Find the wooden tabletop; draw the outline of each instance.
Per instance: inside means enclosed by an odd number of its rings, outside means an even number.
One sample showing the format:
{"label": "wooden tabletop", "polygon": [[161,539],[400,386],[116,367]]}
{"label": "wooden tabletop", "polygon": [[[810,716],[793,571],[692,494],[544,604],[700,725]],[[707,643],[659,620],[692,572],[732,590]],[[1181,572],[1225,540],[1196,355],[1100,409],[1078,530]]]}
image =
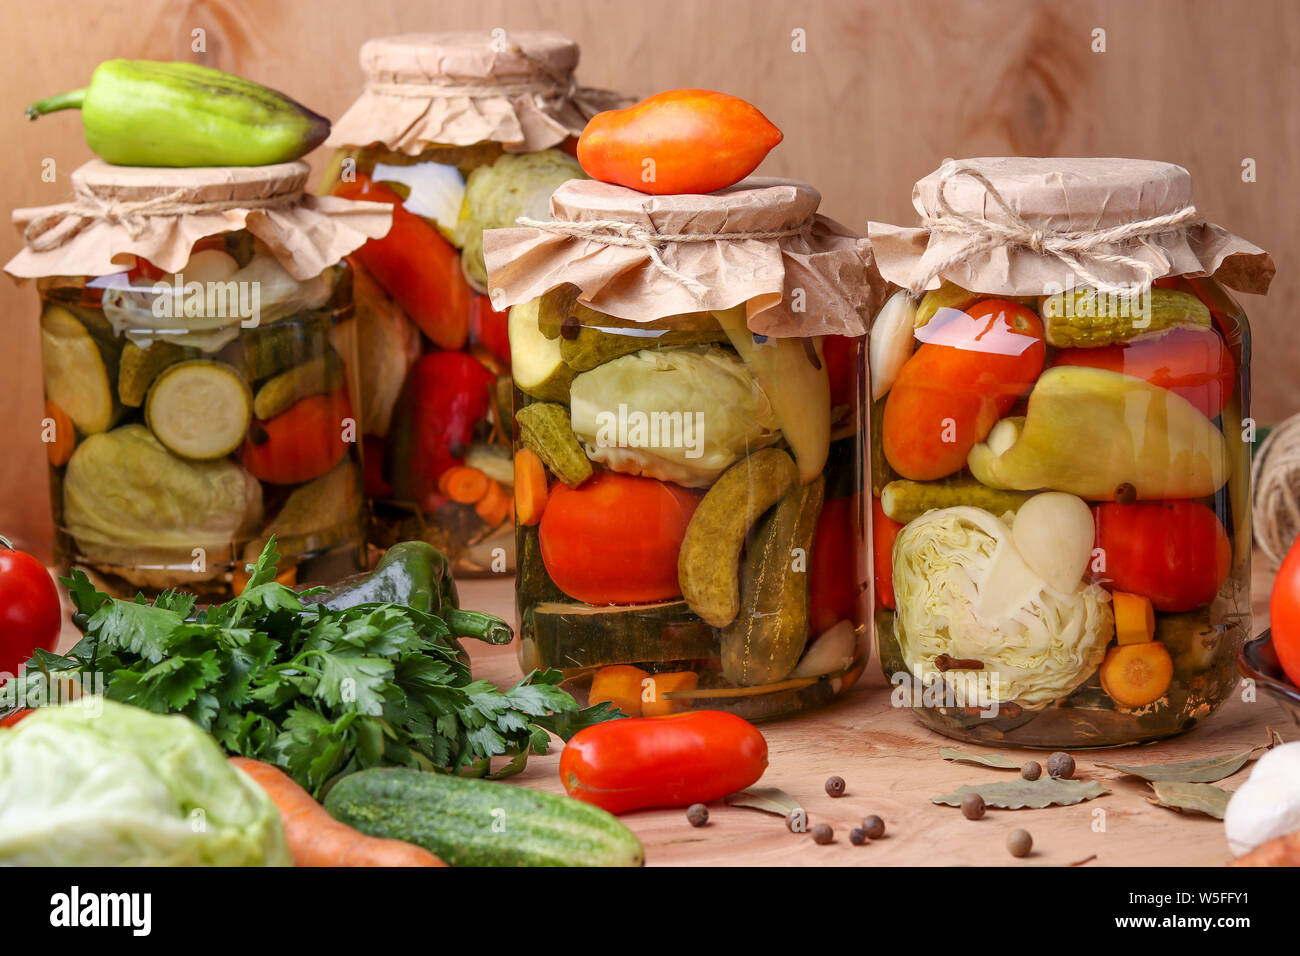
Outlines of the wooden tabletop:
{"label": "wooden tabletop", "polygon": [[[958,809],[931,803],[931,797],[951,792],[964,784],[1013,779],[1014,772],[946,762],[937,755],[940,747],[1007,754],[1018,760],[1045,759],[1043,752],[1000,750],[956,743],[923,728],[907,711],[890,707],[888,686],[873,663],[863,681],[837,701],[813,713],[760,725],[769,745],[769,767],[760,785],[781,788],[805,806],[811,823],[829,822],[836,832],[833,844],[816,846],[809,836],[791,834],[778,816],[715,804],[705,828],[691,828],[682,810],[639,812],[622,817],[645,845],[647,865],[1068,865],[1096,856],[1088,865],[1221,865],[1229,859],[1221,822],[1201,815],[1180,813],[1149,804],[1145,783],[1093,765],[1096,760],[1138,763],[1173,761],[1244,750],[1267,742],[1270,727],[1290,740],[1300,735],[1286,713],[1266,698],[1248,704],[1235,695],[1212,718],[1185,735],[1138,749],[1076,753],[1078,779],[1096,779],[1111,792],[1076,806],[1012,811],[990,809],[981,821],[967,821]],[[513,619],[513,579],[460,582],[462,605]],[[468,641],[474,675],[505,686],[521,678],[513,647],[490,647]],[[531,758],[527,769],[510,781],[559,794],[558,745],[549,755]],[[847,834],[868,814],[879,814],[887,824],[886,837],[858,848],[850,844]],[[1028,829],[1035,841],[1032,855],[1014,860],[1004,847],[1007,834],[1014,828]],[[1256,633],[1265,627],[1270,577],[1256,560]],[[831,799],[823,787],[830,775],[841,775],[848,785],[844,797]],[[1247,777],[1249,765],[1219,785],[1233,790]],[[60,648],[70,646],[77,636],[69,623]]]}

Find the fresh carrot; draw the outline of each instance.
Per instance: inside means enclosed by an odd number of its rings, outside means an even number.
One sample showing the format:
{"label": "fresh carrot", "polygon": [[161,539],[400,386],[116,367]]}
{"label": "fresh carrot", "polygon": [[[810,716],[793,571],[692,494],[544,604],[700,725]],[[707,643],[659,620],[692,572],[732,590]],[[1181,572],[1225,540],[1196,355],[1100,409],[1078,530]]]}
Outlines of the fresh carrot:
{"label": "fresh carrot", "polygon": [[76,447],[75,427],[69,416],[55,403],[47,399],[45,405],[46,417],[51,420],[53,429],[51,440],[47,444],[47,453],[51,465],[59,467],[67,463]]}
{"label": "fresh carrot", "polygon": [[252,778],[271,798],[279,810],[288,846],[297,867],[380,867],[447,866],[442,860],[423,848],[399,840],[370,837],[336,820],[287,774],[269,763],[234,756],[229,762]]}
{"label": "fresh carrot", "polygon": [[508,516],[510,496],[497,481],[490,481],[489,489],[477,502],[475,506],[476,514],[491,527],[495,527],[503,523]]}
{"label": "fresh carrot", "polygon": [[539,456],[530,449],[523,448],[516,453],[514,461],[515,487],[514,504],[518,522],[525,526],[534,526],[539,524],[547,504],[548,490],[545,467]]}
{"label": "fresh carrot", "polygon": [[456,503],[469,504],[476,502],[488,492],[491,481],[484,472],[471,466],[461,466],[450,468],[439,480],[439,491]]}

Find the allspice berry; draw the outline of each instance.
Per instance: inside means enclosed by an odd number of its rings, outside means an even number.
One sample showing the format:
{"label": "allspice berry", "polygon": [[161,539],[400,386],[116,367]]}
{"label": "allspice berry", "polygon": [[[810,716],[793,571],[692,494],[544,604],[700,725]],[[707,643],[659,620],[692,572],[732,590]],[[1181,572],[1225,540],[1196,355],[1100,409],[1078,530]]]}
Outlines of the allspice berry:
{"label": "allspice berry", "polygon": [[882,818],[877,815],[870,815],[864,819],[862,827],[869,839],[879,839],[885,835],[885,824]]}
{"label": "allspice berry", "polygon": [[985,815],[986,809],[986,805],[984,799],[977,793],[969,793],[963,797],[961,804],[961,811],[964,817],[970,820],[979,820]]}
{"label": "allspice berry", "polygon": [[1051,777],[1066,779],[1073,777],[1076,767],[1073,757],[1067,753],[1061,752],[1055,752],[1047,760],[1047,771]]}
{"label": "allspice berry", "polygon": [[1036,761],[1030,760],[1023,765],[1020,772],[1023,779],[1031,781],[1039,779],[1042,773],[1042,767],[1040,763]]}
{"label": "allspice berry", "polygon": [[703,827],[708,823],[709,815],[707,806],[702,803],[691,804],[687,811],[687,819],[691,826],[696,827]]}
{"label": "allspice berry", "polygon": [[830,825],[823,823],[818,823],[813,826],[810,831],[813,838],[814,842],[820,845],[825,845],[831,843],[834,838],[833,830]]}
{"label": "allspice berry", "polygon": [[853,845],[858,846],[866,844],[868,839],[865,829],[858,827],[851,830],[849,835],[850,841]]}
{"label": "allspice berry", "polygon": [[1032,836],[1025,829],[1019,829],[1012,830],[1007,839],[1007,847],[1012,856],[1019,858],[1027,856],[1031,852],[1033,844]]}
{"label": "allspice berry", "polygon": [[842,797],[845,792],[846,786],[844,779],[839,776],[830,776],[825,783],[825,789],[828,795],[834,798]]}

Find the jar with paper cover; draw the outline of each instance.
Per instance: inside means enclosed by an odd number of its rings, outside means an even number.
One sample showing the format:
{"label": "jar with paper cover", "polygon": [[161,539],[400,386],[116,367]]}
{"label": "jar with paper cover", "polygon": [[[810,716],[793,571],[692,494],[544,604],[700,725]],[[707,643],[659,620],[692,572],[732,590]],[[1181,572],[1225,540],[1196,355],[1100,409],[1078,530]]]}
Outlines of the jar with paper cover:
{"label": "jar with paper cover", "polygon": [[484,235],[491,295],[509,310],[509,329],[514,360],[519,634],[522,667],[558,667],[592,699],[613,701],[626,713],[650,716],[698,707],[729,710],[750,718],[772,717],[820,704],[855,683],[865,665],[865,316],[875,296],[866,242],[817,212],[820,194],[798,181],[751,179],[712,194],[652,196],[594,180],[567,182],[552,196],[550,217]]}
{"label": "jar with paper cover", "polygon": [[5,267],[12,276],[37,279],[45,403],[40,432],[49,456],[57,564],[86,568],[111,592],[126,596],[180,586],[216,601],[242,589],[246,563],[257,558],[269,536],[276,535],[284,580],[325,581],[362,568],[365,556],[361,463],[352,402],[351,275],[343,257],[390,227],[388,206],[304,195],[307,163],[231,168],[144,168],[112,166],[95,160],[72,173],[73,202],[14,213],[26,245]]}
{"label": "jar with paper cover", "polygon": [[544,216],[551,192],[562,182],[585,175],[571,153],[588,117],[618,101],[612,94],[578,87],[573,77],[580,53],[575,42],[558,34],[494,31],[394,36],[370,40],[361,47],[364,91],[334,127],[325,145],[337,147],[321,187],[334,195],[389,203],[393,206],[394,230],[354,254],[362,425],[366,455],[366,492],[372,504],[371,543],[381,548],[406,539],[424,539],[446,551],[459,575],[503,573],[514,568],[510,442],[510,357],[506,313],[493,308],[485,292],[482,229],[513,225],[518,215]]}
{"label": "jar with paper cover", "polygon": [[1267,253],[1198,216],[1187,171],[1175,165],[1139,160],[998,158],[950,161],[915,185],[914,204],[924,223],[918,229],[871,223],[869,233],[881,274],[899,288],[876,315],[871,331],[876,640],[896,701],[940,733],[974,742],[1049,748],[1103,747],[1151,741],[1191,728],[1209,716],[1236,686],[1235,653],[1250,628],[1249,329],[1245,315],[1223,286],[1263,294],[1275,269]]}

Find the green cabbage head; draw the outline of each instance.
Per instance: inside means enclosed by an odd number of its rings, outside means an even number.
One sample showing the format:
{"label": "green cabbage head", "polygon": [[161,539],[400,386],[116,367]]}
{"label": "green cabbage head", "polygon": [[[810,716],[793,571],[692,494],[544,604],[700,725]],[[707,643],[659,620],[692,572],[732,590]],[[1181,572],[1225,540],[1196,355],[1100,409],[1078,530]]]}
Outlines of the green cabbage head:
{"label": "green cabbage head", "polygon": [[10,729],[0,728],[0,865],[39,866],[269,866],[292,865],[277,808],[259,786],[229,764],[217,743],[185,716],[160,716],[136,707],[88,696],[73,704],[41,708]]}
{"label": "green cabbage head", "polygon": [[[962,707],[1014,701],[1028,709],[1040,708],[1070,693],[1098,670],[1114,630],[1108,592],[1097,584],[1086,584],[1068,594],[1052,588],[1026,564],[1015,545],[1009,525],[983,509],[963,506],[932,510],[909,522],[898,534],[893,553],[893,578],[896,600],[896,631],[903,657],[914,677],[921,678],[938,673],[934,659],[942,654],[984,662],[983,671],[949,671],[945,679]],[[963,700],[970,685],[963,681],[976,674],[986,700]]]}

